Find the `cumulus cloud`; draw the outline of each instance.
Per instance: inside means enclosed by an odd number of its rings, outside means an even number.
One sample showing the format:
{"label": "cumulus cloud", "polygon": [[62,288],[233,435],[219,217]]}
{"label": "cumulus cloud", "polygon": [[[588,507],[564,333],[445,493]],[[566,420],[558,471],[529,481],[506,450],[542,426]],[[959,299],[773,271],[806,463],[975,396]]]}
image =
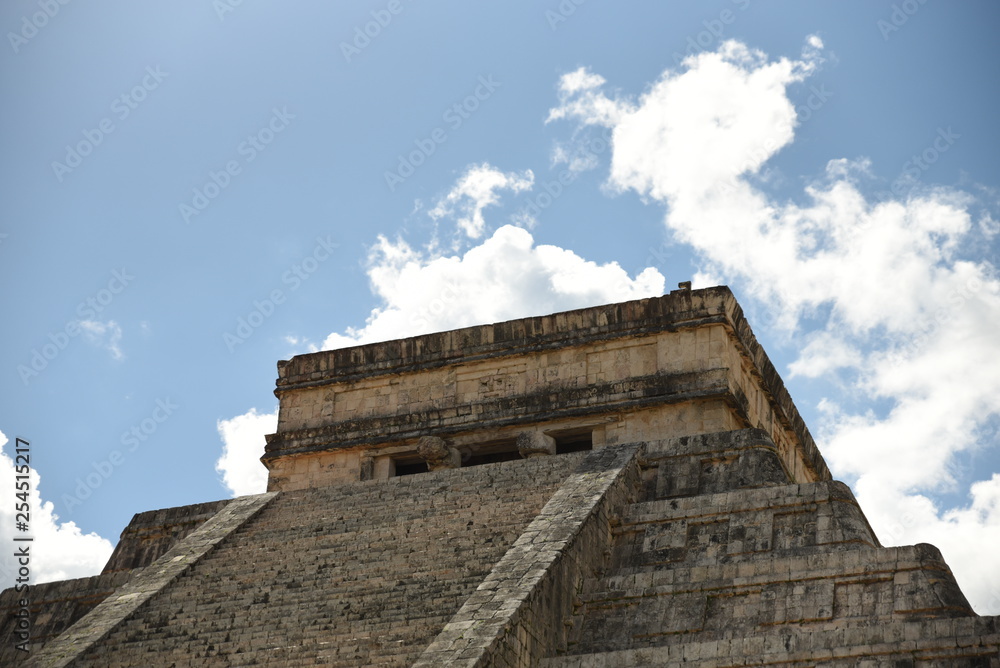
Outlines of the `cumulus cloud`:
{"label": "cumulus cloud", "polygon": [[482,211],[488,206],[497,204],[499,200],[499,191],[509,190],[515,193],[530,189],[533,185],[534,177],[530,169],[519,174],[515,172],[505,173],[484,162],[480,165],[473,165],[462,175],[453,187],[428,213],[432,219],[438,220],[447,216],[454,216],[458,227],[468,238],[475,239],[482,237],[486,226]]}
{"label": "cumulus cloud", "polygon": [[[822,322],[790,368],[794,376],[848,378],[841,398],[852,404],[857,396],[890,408],[877,412],[840,407],[834,399],[826,399],[820,428],[822,449],[836,474],[850,479],[878,534],[889,543],[935,541],[943,550],[978,609],[987,609],[1000,589],[1000,572],[982,573],[977,555],[1000,552],[1000,520],[996,511],[996,476],[972,486],[967,507],[937,508],[927,495],[956,489],[957,455],[972,448],[997,447],[996,437],[982,441],[983,425],[1000,414],[1000,377],[993,362],[1000,357],[1000,283],[991,264],[962,254],[989,239],[991,216],[973,213],[977,203],[968,193],[909,182],[906,196],[871,197],[871,162],[834,157],[796,203],[771,196],[762,186],[762,166],[792,141],[801,118],[790,96],[796,85],[815,73],[822,62],[822,41],[808,37],[800,59],[774,59],[734,41],[685,59],[679,71],[668,70],[637,100],[605,93],[605,79],[584,69],[569,73],[559,83],[559,102],[548,118],[573,120],[578,129],[597,125],[611,129],[613,144],[608,185],[620,191],[631,191],[665,206],[665,223],[675,238],[691,245],[706,262],[701,272],[737,281],[761,303],[772,305],[773,323],[794,332],[808,319]],[[940,128],[929,149],[938,150],[958,136]]]}
{"label": "cumulus cloud", "polygon": [[[12,540],[16,537],[32,536],[31,548],[30,580],[32,584],[89,576],[101,571],[113,551],[113,543],[95,533],[84,534],[74,522],[60,522],[52,501],[44,501],[40,494],[40,476],[28,460],[30,491],[27,502],[30,508],[30,531],[23,533],[16,531],[15,483],[25,481],[15,478],[25,470],[18,471],[17,464],[24,466],[23,460],[15,463],[17,444],[0,432],[0,492],[11,502],[0,505],[0,541],[6,547],[18,545]],[[0,551],[0,589],[15,585],[19,567],[12,548]]]}
{"label": "cumulus cloud", "polygon": [[656,270],[649,267],[633,278],[616,263],[598,264],[588,261],[571,251],[550,245],[535,245],[532,235],[525,229],[507,225],[499,228],[484,242],[461,255],[435,256],[423,249],[415,249],[402,240],[393,242],[381,236],[375,246],[368,271],[373,291],[381,304],[371,312],[365,326],[331,334],[324,342],[323,349],[330,349],[485,323],[663,294],[665,278]]}
{"label": "cumulus cloud", "polygon": [[267,483],[267,470],[259,460],[263,454],[265,445],[264,434],[275,433],[277,426],[277,410],[270,413],[258,413],[255,407],[247,412],[227,420],[219,420],[216,427],[223,442],[223,451],[216,463],[216,471],[220,474],[225,485],[233,497],[266,492]]}
{"label": "cumulus cloud", "polygon": [[790,365],[791,377],[802,376],[813,378],[827,376],[836,371],[843,368],[855,368],[860,364],[862,352],[841,337],[825,331],[819,331],[808,337],[808,342],[799,354],[799,358]]}

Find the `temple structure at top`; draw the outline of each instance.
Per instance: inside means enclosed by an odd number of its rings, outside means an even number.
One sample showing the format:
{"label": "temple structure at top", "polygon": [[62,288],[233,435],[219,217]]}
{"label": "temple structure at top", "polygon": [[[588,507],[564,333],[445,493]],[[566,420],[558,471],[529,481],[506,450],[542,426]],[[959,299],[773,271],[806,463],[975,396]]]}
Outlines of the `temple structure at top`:
{"label": "temple structure at top", "polygon": [[692,291],[687,283],[663,297],[595,307],[299,356],[280,363],[276,394],[280,401],[278,432],[269,436],[262,460],[269,470],[269,492],[380,478],[432,469],[467,466],[540,454],[552,454],[675,436],[695,435],[753,427],[764,430],[776,445],[783,466],[793,480],[806,483],[829,479],[829,472],[774,367],[755,338],[729,288],[721,287]]}

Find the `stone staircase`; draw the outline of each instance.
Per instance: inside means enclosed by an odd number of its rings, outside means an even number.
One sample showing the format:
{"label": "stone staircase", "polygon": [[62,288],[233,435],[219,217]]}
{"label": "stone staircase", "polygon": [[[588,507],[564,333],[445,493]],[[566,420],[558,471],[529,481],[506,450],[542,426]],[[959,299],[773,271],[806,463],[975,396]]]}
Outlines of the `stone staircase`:
{"label": "stone staircase", "polygon": [[[796,666],[999,666],[997,618],[976,617],[936,548],[927,545],[882,549],[847,486],[834,481],[792,484],[784,474],[771,441],[763,432],[747,430],[646,444],[643,501],[626,506],[613,528],[613,546],[606,571],[586,581],[578,598],[565,651],[541,663],[548,668],[697,665],[705,668],[753,665]],[[983,637],[993,641],[980,647]]]}
{"label": "stone staircase", "polygon": [[[848,487],[835,481],[791,482],[767,433],[746,429],[370,481],[233,499],[126,582],[27,662],[32,666],[448,666],[474,668],[578,668],[693,665],[703,668],[750,666],[891,668],[1000,667],[1000,618],[975,616],[937,549],[929,545],[881,548]],[[127,578],[126,571],[100,577]]]}
{"label": "stone staircase", "polygon": [[253,665],[401,666],[410,665],[475,589],[582,457],[575,454],[501,463],[463,469],[281,493],[188,570],[85,650],[69,665],[134,666],[230,666]]}

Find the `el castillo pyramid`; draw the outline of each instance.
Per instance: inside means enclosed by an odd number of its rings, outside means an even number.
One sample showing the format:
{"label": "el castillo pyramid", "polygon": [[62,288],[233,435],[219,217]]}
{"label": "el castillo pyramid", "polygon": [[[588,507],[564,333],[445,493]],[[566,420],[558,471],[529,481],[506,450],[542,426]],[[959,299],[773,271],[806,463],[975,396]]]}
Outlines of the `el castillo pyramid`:
{"label": "el castillo pyramid", "polygon": [[843,666],[862,667],[1000,666],[1000,618],[976,616],[935,546],[881,547],[847,485],[834,481],[788,393],[727,287],[693,290],[684,284],[669,295],[294,357],[278,364],[279,425],[262,454],[269,473],[268,493],[136,514],[101,575],[30,587],[31,652],[16,651],[18,595],[10,588],[0,596],[0,664],[38,666],[442,666],[578,668],[642,666]]}

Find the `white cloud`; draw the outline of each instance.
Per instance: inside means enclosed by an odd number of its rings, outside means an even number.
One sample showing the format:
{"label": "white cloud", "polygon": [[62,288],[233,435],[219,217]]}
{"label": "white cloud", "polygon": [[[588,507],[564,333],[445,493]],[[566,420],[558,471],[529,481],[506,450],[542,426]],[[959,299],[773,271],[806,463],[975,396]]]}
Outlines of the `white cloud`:
{"label": "white cloud", "polygon": [[[849,402],[861,397],[890,406],[884,415],[839,409],[833,400],[824,402],[821,447],[835,474],[854,479],[856,493],[882,537],[892,544],[900,540],[938,542],[975,604],[984,610],[1000,587],[1000,572],[985,572],[978,566],[982,554],[1000,554],[1000,519],[995,511],[996,478],[972,488],[968,507],[938,509],[926,495],[955,488],[956,455],[972,448],[997,447],[997,441],[976,442],[984,424],[1000,414],[1000,337],[1000,285],[991,265],[962,257],[961,250],[989,240],[992,217],[972,214],[975,202],[968,193],[918,185],[906,198],[871,200],[861,189],[873,177],[870,161],[833,158],[822,176],[806,187],[802,204],[775,199],[762,189],[759,177],[764,164],[792,141],[799,119],[788,89],[815,72],[821,61],[822,41],[810,36],[799,60],[772,60],[731,40],[716,51],[688,57],[681,72],[667,71],[636,101],[604,94],[605,79],[580,69],[561,81],[559,104],[548,117],[611,128],[613,140],[609,185],[621,191],[631,190],[666,206],[665,222],[676,238],[693,246],[707,262],[702,273],[738,280],[759,302],[771,305],[775,323],[791,330],[805,325],[805,316],[822,322],[791,367],[793,375],[831,378]],[[898,530],[900,512],[911,518],[904,532]],[[846,372],[851,385],[843,387],[838,372]]]}
{"label": "white cloud", "polygon": [[381,236],[373,253],[368,271],[373,291],[382,304],[372,311],[364,327],[331,334],[323,344],[324,350],[473,325],[663,294],[665,278],[657,271],[649,267],[632,279],[616,262],[600,265],[582,258],[571,251],[550,245],[536,246],[528,230],[508,225],[500,228],[482,243],[461,255],[439,256],[412,247],[403,241],[392,242]]}
{"label": "white cloud", "polygon": [[[31,584],[88,576],[101,572],[113,550],[113,543],[95,533],[84,534],[74,522],[60,522],[52,502],[42,500],[39,490],[40,478],[30,459],[27,465],[30,469],[28,504],[30,508],[29,531],[23,533],[16,531],[15,502],[22,502],[15,497],[17,480],[16,475],[23,474],[24,468],[19,472],[15,464],[17,442],[12,442],[0,431],[0,492],[9,502],[0,506],[0,541],[6,547],[0,554],[0,587],[4,588],[15,585],[19,566],[14,556],[15,537],[33,536],[34,540],[30,544],[30,572]],[[23,460],[17,464],[24,466]]]}
{"label": "white cloud", "polygon": [[607,82],[604,78],[589,72],[583,67],[575,71],[561,76],[558,86],[560,105],[550,111],[546,122],[574,117],[588,125],[611,125],[616,123],[622,114],[625,105],[621,102],[613,101],[597,92]]}
{"label": "white cloud", "polygon": [[222,453],[216,464],[216,471],[222,475],[224,483],[234,497],[265,492],[267,484],[267,470],[259,460],[264,453],[265,440],[263,435],[273,433],[277,430],[277,410],[270,413],[258,413],[255,407],[247,412],[227,420],[219,420],[216,426],[224,444]]}
{"label": "white cloud", "polygon": [[840,337],[825,331],[820,331],[809,337],[807,345],[800,351],[799,359],[790,365],[791,377],[800,376],[814,378],[828,375],[839,369],[859,366],[862,353],[855,347]]}
{"label": "white cloud", "polygon": [[116,321],[110,320],[105,322],[90,320],[82,320],[77,323],[83,333],[86,340],[93,345],[108,350],[114,360],[120,360],[125,358],[120,346],[123,331]]}
{"label": "white cloud", "polygon": [[513,172],[504,173],[488,164],[471,165],[453,187],[428,213],[432,219],[438,220],[447,216],[455,216],[458,227],[471,239],[479,239],[486,230],[483,209],[488,206],[497,204],[499,200],[498,191],[509,190],[515,193],[530,189],[533,185],[534,177],[531,170],[526,170],[520,174]]}

